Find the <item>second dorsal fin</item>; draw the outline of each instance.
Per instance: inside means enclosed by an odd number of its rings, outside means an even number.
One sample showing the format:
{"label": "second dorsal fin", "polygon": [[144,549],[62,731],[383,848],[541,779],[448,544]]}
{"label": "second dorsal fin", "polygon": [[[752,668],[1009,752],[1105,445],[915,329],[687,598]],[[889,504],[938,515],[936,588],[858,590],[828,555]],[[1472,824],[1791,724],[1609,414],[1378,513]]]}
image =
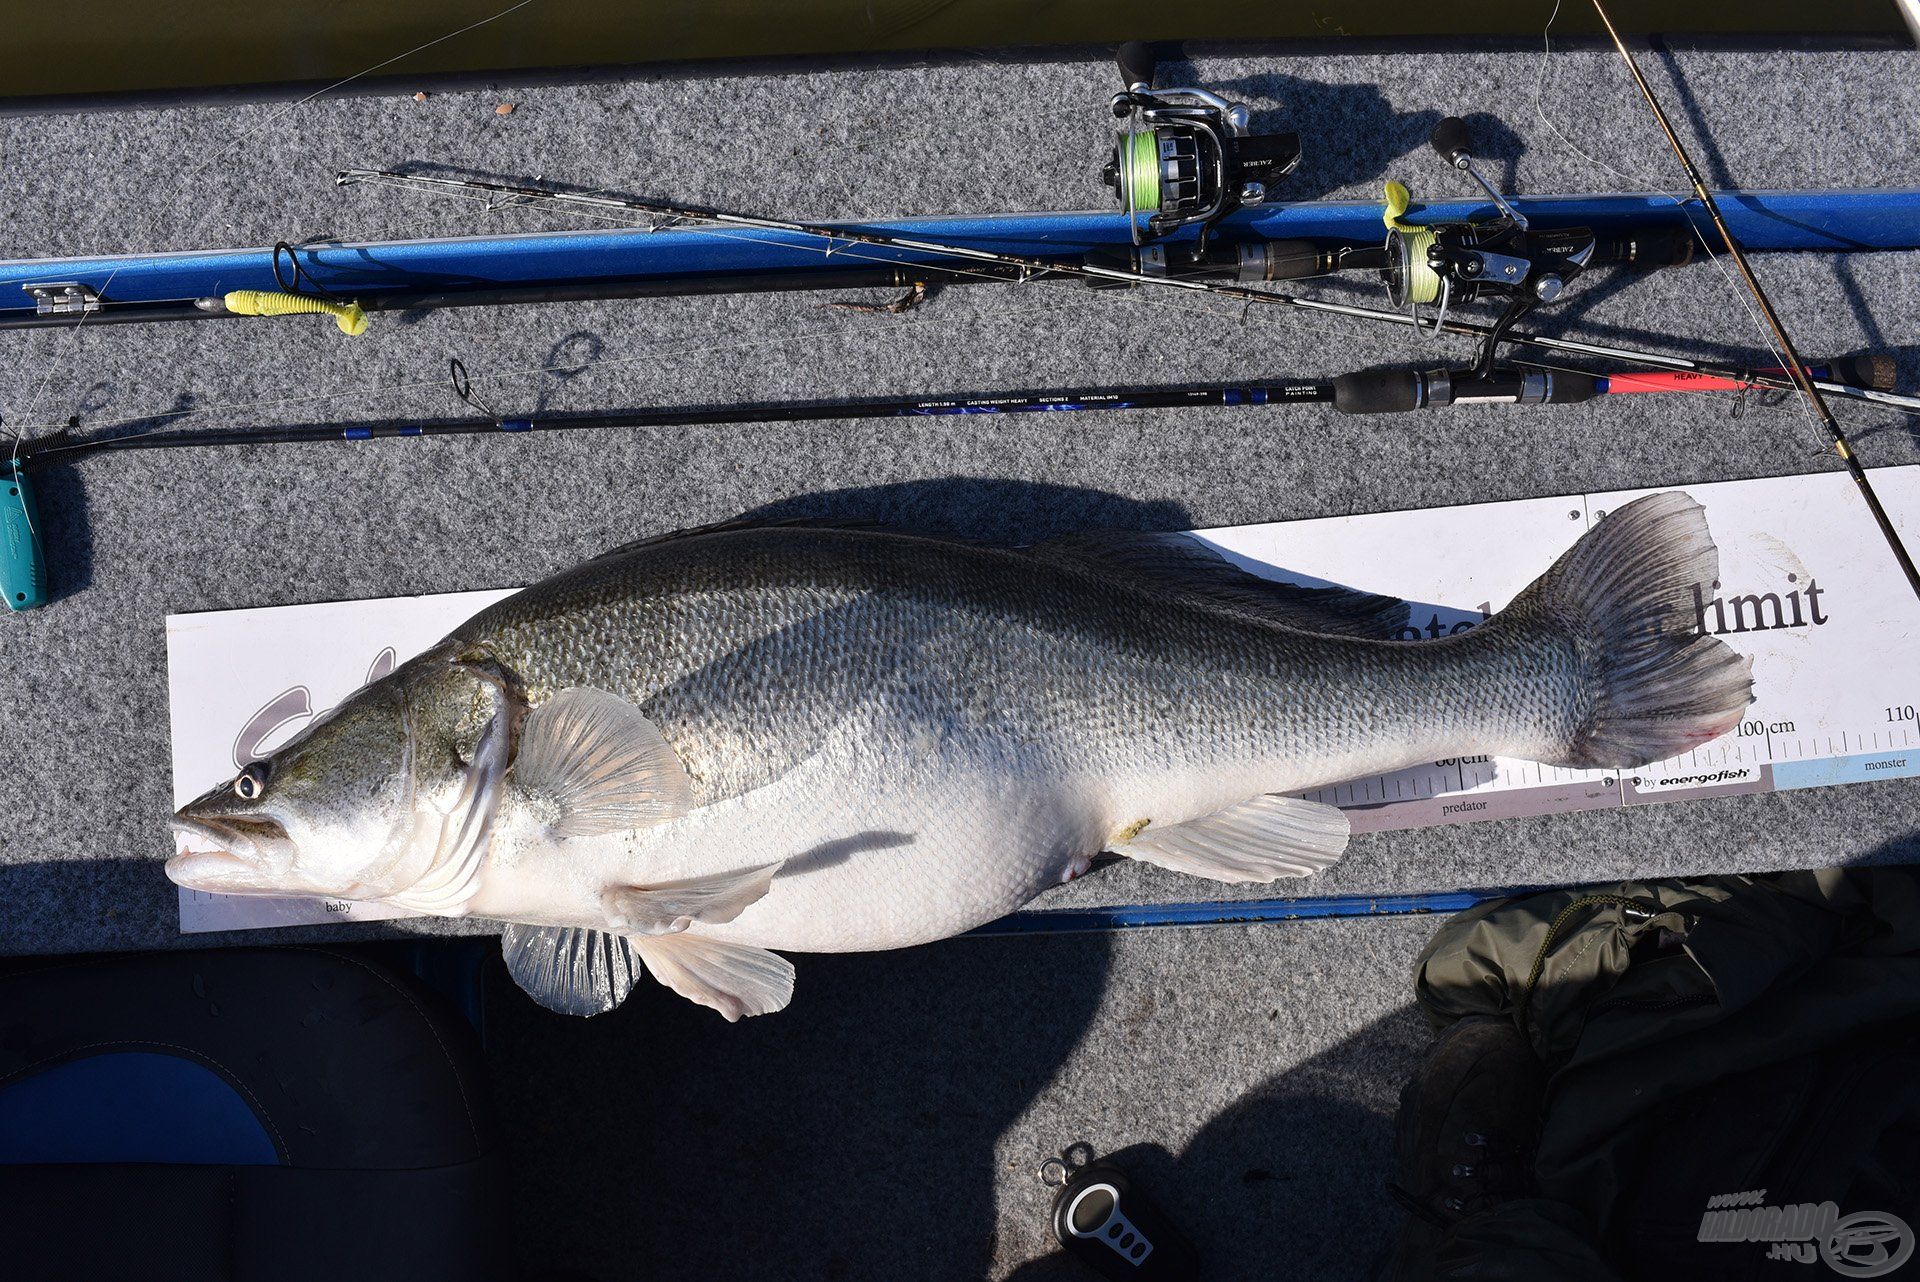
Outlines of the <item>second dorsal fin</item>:
{"label": "second dorsal fin", "polygon": [[1380,640],[1397,639],[1408,624],[1409,606],[1399,599],[1336,586],[1311,588],[1269,579],[1242,570],[1206,544],[1185,533],[1107,530],[1073,535],[1044,542],[1028,550],[1031,555],[1056,564],[1071,565],[1183,599],[1305,631]]}

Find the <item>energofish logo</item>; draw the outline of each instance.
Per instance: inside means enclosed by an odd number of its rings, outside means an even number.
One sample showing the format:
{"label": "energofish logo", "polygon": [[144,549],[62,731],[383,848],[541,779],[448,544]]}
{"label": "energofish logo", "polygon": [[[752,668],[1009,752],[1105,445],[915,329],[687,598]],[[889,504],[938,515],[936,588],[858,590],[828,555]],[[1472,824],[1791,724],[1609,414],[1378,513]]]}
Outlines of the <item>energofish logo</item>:
{"label": "energofish logo", "polygon": [[1770,1243],[1767,1259],[1813,1264],[1818,1259],[1843,1277],[1862,1279],[1886,1277],[1910,1261],[1915,1249],[1915,1233],[1903,1219],[1890,1213],[1867,1211],[1842,1216],[1834,1202],[1765,1205],[1765,1189],[1711,1197],[1697,1233],[1697,1241]]}

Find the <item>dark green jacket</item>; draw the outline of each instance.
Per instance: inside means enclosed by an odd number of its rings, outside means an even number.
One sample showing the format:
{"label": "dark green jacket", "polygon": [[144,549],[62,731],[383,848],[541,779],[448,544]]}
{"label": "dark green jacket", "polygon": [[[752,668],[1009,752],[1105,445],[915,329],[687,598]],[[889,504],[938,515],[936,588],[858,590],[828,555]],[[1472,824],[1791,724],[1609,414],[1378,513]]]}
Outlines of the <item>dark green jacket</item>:
{"label": "dark green jacket", "polygon": [[1437,1028],[1470,1014],[1512,1017],[1543,1059],[1551,1076],[1536,1170],[1544,1197],[1580,1212],[1616,1263],[1688,1265],[1673,1276],[1743,1275],[1749,1261],[1765,1276],[1767,1245],[1697,1241],[1709,1199],[1765,1189],[1767,1202],[1834,1200],[1841,1209],[1913,1213],[1920,1194],[1884,1158],[1910,1172],[1920,1154],[1920,886],[1920,869],[1870,868],[1756,876],[1727,876],[1545,892],[1481,905],[1448,921],[1422,955],[1417,971],[1418,1000]]}

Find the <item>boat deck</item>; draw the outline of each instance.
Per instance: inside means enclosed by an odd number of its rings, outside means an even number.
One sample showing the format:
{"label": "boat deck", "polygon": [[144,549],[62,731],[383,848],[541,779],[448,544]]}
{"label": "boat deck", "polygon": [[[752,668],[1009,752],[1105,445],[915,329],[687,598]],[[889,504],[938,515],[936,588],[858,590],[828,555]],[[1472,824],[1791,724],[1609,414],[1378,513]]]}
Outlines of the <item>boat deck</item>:
{"label": "boat deck", "polygon": [[[797,998],[787,1013],[733,1027],[646,984],[616,1016],[575,1024],[531,1008],[498,980],[491,1046],[521,1182],[519,1230],[531,1261],[611,1277],[1060,1279],[1034,1166],[1072,1141],[1137,1152],[1136,1170],[1230,1276],[1361,1277],[1392,1206],[1383,1194],[1395,1094],[1425,1038],[1406,978],[1433,921],[1416,917],[1067,936],[962,939],[898,955],[800,959]],[[5,627],[0,762],[11,809],[0,847],[0,953],[177,947],[174,890],[160,874],[168,796],[166,613],[521,584],[628,539],[748,514],[839,516],[1018,541],[1099,525],[1173,529],[1834,468],[1800,405],[1645,396],[1545,408],[1461,407],[1420,416],[1343,419],[1325,407],[843,422],[122,455],[51,473],[40,488],[59,600]],[[548,229],[592,223],[332,183],[337,168],[418,165],[594,185],[819,219],[1099,206],[1115,75],[1101,54],[758,76],[741,67],[651,81],[1,118],[0,256],[12,257]],[[663,299],[383,316],[358,340],[322,320],[106,327],[0,335],[0,409],[6,423],[137,421],[186,409],[185,427],[463,412],[443,383],[450,355],[502,414],[659,403],[1333,374],[1392,361],[1446,359],[1394,332],[1152,296],[1037,285],[945,290],[906,315],[843,310],[814,295]],[[1553,55],[1511,46],[1202,61],[1172,72],[1251,102],[1259,122],[1300,130],[1307,150],[1286,197],[1366,199],[1390,176],[1433,198],[1471,195],[1424,144],[1441,114],[1469,114],[1496,182],[1527,193],[1681,186],[1615,55],[1589,45]],[[1920,785],[1902,781],[1364,837],[1313,893],[1397,893],[1649,874],[1916,859]],[[1716,185],[1767,188],[1920,185],[1920,84],[1910,49],[1667,48],[1642,62]],[[1756,266],[1809,358],[1871,347],[1897,356],[1908,387],[1920,373],[1920,254],[1760,257]],[[1766,364],[1743,298],[1714,262],[1647,278],[1586,280],[1541,328]],[[1059,892],[1058,904],[1195,898],[1205,888],[1125,865]],[[1920,462],[1915,432],[1892,412],[1848,407],[1861,453],[1871,465]]]}

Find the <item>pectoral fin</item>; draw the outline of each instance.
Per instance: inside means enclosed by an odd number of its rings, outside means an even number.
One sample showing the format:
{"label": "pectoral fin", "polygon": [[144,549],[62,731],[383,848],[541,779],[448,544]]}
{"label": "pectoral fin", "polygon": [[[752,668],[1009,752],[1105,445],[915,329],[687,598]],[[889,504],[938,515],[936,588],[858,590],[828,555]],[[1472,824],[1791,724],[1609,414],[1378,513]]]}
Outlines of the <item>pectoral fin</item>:
{"label": "pectoral fin", "polygon": [[665,936],[637,937],[628,941],[658,981],[685,998],[718,1011],[731,1023],[745,1017],[782,1010],[791,1000],[795,972],[789,961],[765,949],[721,942],[683,933]]}
{"label": "pectoral fin", "polygon": [[1175,871],[1222,882],[1259,883],[1317,872],[1337,861],[1343,853],[1351,831],[1345,815],[1337,808],[1297,798],[1269,794],[1179,825],[1163,828],[1149,827],[1114,847],[1117,853]]}
{"label": "pectoral fin", "polygon": [[612,929],[644,935],[663,935],[683,931],[694,921],[717,924],[733,921],[745,908],[768,893],[773,878],[784,860],[751,868],[647,886],[615,886],[604,891],[600,899]]}
{"label": "pectoral fin", "polygon": [[643,973],[640,962],[626,939],[591,929],[534,926],[510,923],[502,933],[502,951],[508,970],[518,985],[545,1008],[566,1014],[588,1016],[604,1013],[620,1005]]}
{"label": "pectoral fin", "polygon": [[520,787],[549,800],[559,812],[549,827],[559,837],[588,836],[649,826],[678,818],[694,808],[692,781],[657,727],[639,710],[617,696],[598,689],[576,688],[560,691],[527,717],[513,768],[513,780]]}

